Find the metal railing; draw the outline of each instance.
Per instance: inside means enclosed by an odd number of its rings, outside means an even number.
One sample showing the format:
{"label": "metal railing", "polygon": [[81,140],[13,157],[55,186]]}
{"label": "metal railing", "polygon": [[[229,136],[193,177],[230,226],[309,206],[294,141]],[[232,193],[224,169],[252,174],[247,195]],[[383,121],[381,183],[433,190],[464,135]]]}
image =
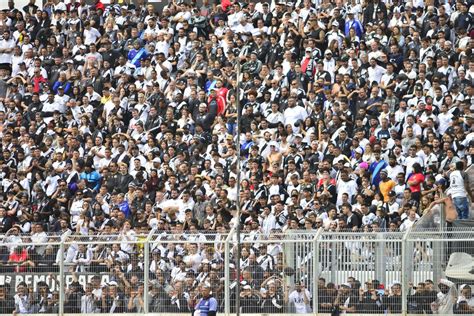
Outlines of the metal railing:
{"label": "metal railing", "polygon": [[[191,314],[204,286],[209,285],[218,302],[218,313],[235,314],[236,299],[235,286],[240,281],[240,312],[244,314],[294,314],[298,313],[317,314],[331,313],[338,309],[346,309],[354,313],[419,314],[442,308],[437,300],[438,283],[443,279],[453,281],[452,290],[460,291],[458,285],[472,283],[470,276],[474,271],[474,229],[443,230],[414,227],[405,232],[364,232],[292,231],[267,235],[242,231],[240,264],[236,263],[237,239],[234,229],[223,233],[192,233],[172,234],[154,231],[146,235],[77,236],[71,235],[64,238],[53,236],[43,239],[20,236],[4,238],[0,244],[0,299],[10,303],[0,308],[0,314],[11,314],[13,308],[21,314],[129,313],[134,314],[157,313]],[[236,279],[237,266],[241,267],[241,280]],[[424,298],[423,304],[417,301],[420,297]]]}

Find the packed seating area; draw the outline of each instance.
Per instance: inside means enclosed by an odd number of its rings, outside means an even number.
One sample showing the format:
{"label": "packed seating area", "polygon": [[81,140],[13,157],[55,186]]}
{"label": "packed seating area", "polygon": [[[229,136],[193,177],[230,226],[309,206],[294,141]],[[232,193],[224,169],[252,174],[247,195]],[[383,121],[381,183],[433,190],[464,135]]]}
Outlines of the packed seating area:
{"label": "packed seating area", "polygon": [[[440,276],[437,267],[447,268],[461,252],[470,257],[471,244],[455,252],[452,243],[413,241],[413,253],[402,252],[401,240],[422,222],[455,233],[459,224],[469,228],[474,208],[474,8],[472,1],[454,0],[309,0],[287,1],[173,0],[164,2],[116,0],[31,0],[23,7],[11,0],[0,2],[0,76],[0,299],[0,314],[56,313],[192,313],[209,291],[218,301],[218,312],[235,312],[236,284],[240,281],[240,312],[247,313],[338,313],[474,313],[469,279]],[[338,244],[311,242],[316,235],[349,237]],[[415,272],[410,280],[403,276],[403,269],[412,265]],[[236,226],[242,229],[241,241],[235,238]],[[381,270],[387,271],[388,278],[381,281]],[[420,271],[432,271],[427,278]],[[365,269],[372,275],[357,274]]]}

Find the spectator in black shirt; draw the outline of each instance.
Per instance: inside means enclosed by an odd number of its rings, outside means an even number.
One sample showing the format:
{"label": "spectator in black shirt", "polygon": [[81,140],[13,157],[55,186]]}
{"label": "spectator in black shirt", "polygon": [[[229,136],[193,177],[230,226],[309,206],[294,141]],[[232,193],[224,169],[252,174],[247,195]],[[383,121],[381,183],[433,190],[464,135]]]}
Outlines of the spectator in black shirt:
{"label": "spectator in black shirt", "polygon": [[0,309],[0,314],[12,314],[15,309],[15,303],[14,298],[9,294],[10,288],[6,285],[1,283],[0,288],[0,302],[1,300]]}

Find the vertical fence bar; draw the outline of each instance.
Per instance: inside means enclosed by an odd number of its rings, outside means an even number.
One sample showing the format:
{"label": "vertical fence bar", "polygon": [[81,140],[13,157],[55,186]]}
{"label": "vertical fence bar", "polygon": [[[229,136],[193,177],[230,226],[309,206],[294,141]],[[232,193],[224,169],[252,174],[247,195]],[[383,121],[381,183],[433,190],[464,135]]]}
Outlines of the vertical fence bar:
{"label": "vertical fence bar", "polygon": [[386,268],[384,251],[385,247],[385,243],[383,240],[379,240],[376,242],[375,249],[375,279],[379,280],[381,283],[386,284]]}
{"label": "vertical fence bar", "polygon": [[144,314],[148,314],[149,310],[149,269],[150,265],[149,262],[150,256],[149,241],[148,237],[144,245],[144,275],[144,295],[143,299],[144,307],[143,312],[144,310]]}
{"label": "vertical fence bar", "polygon": [[411,260],[412,252],[410,252],[410,247],[408,247],[408,237],[410,233],[411,229],[410,227],[403,236],[401,246],[401,265],[402,263],[401,271],[402,301],[402,315],[407,315],[408,292],[408,283],[410,282],[409,278],[409,274],[413,273],[413,271],[409,272],[408,260]]}
{"label": "vertical fence bar", "polygon": [[233,226],[225,240],[224,247],[224,274],[225,278],[224,285],[224,312],[226,316],[230,315],[230,266],[229,268],[230,260],[230,243],[233,237],[234,232],[235,228]]}
{"label": "vertical fence bar", "polygon": [[226,316],[230,314],[230,295],[229,291],[230,283],[229,259],[229,252],[230,254],[229,247],[229,243],[227,239],[226,239],[224,247],[225,251],[224,268],[225,281],[223,282],[225,283],[224,290],[224,311]]}
{"label": "vertical fence bar", "polygon": [[65,284],[64,259],[64,240],[60,239],[60,246],[59,253],[60,257],[59,268],[59,314],[60,316],[64,314],[64,310],[65,290]]}
{"label": "vertical fence bar", "polygon": [[337,258],[336,256],[338,252],[338,242],[334,240],[333,240],[328,244],[330,244],[331,254],[330,252],[331,258],[331,263],[330,261],[331,267],[331,271],[330,269],[332,283],[333,282],[338,282],[338,280],[336,280],[336,272],[338,269],[337,262]]}
{"label": "vertical fence bar", "polygon": [[324,230],[322,227],[317,231],[312,243],[313,245],[313,261],[312,259],[313,267],[313,312],[316,316],[318,314],[319,292],[318,288],[319,276],[319,264],[320,264],[319,260],[320,256],[319,245],[319,239]]}
{"label": "vertical fence bar", "polygon": [[150,241],[155,233],[156,229],[157,228],[153,228],[148,235],[145,241],[144,246],[144,264],[143,262],[144,268],[143,266],[144,274],[144,295],[143,299],[144,305],[144,314],[148,314],[149,312],[149,279],[150,257]]}
{"label": "vertical fence bar", "polygon": [[[436,282],[441,278],[443,277],[442,267],[443,257],[443,240],[434,237],[431,243],[432,245],[432,249],[433,253],[432,258],[433,280]],[[429,263],[431,262],[427,262],[424,266],[428,269],[429,269]]]}

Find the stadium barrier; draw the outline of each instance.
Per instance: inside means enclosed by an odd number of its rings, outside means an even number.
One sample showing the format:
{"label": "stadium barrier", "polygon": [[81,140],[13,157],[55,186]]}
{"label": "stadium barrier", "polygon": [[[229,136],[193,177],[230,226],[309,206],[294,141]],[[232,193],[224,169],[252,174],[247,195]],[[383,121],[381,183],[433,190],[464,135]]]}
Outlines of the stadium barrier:
{"label": "stadium barrier", "polygon": [[[205,283],[209,284],[219,304],[218,313],[228,315],[235,314],[237,275],[235,258],[238,243],[235,230],[219,234],[201,233],[167,234],[152,231],[147,235],[121,236],[69,236],[45,235],[43,239],[30,236],[3,237],[1,245],[0,284],[10,297],[15,297],[16,306],[21,305],[19,314],[50,314],[54,315],[115,313],[132,314],[178,314],[189,315],[198,299],[200,289]],[[435,290],[440,279],[446,278],[458,285],[473,283],[474,251],[474,231],[470,229],[447,230],[431,229],[422,230],[416,227],[404,232],[363,232],[295,231],[284,233],[256,234],[242,231],[240,238],[241,252],[240,306],[242,314],[293,314],[302,313],[320,315],[333,313],[335,309],[328,304],[350,292],[358,307],[355,314],[419,314],[420,308],[427,310],[431,305],[420,307],[415,300],[421,285],[433,280]],[[353,302],[341,301],[340,306],[350,306]],[[174,267],[170,265],[171,260],[177,260]],[[195,272],[187,272],[191,267]]]}

